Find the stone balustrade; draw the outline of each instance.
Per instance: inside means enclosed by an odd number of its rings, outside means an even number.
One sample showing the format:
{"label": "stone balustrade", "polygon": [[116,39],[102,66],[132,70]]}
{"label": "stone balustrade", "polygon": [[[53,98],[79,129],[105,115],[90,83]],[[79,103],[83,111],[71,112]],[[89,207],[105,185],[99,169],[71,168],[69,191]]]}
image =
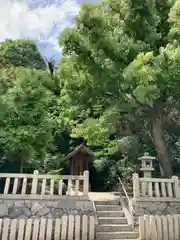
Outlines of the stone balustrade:
{"label": "stone balustrade", "polygon": [[169,179],[155,178],[139,178],[138,174],[133,174],[133,194],[134,200],[145,200],[149,199],[157,201],[163,200],[164,201],[165,199],[171,201],[179,199],[180,202],[180,189],[179,180],[177,176],[173,176],[173,177]]}
{"label": "stone balustrade", "polygon": [[77,176],[65,175],[61,176],[57,175],[44,175],[36,173],[37,174],[28,174],[0,173],[1,184],[1,188],[0,199],[14,199],[12,200],[21,199],[38,199],[51,200],[66,199],[68,198],[76,200],[83,200],[88,199],[89,183],[89,172],[86,170],[82,176]]}
{"label": "stone balustrade", "polygon": [[161,215],[176,214],[180,214],[180,185],[179,180],[177,176],[173,176],[173,177],[168,179],[162,178],[140,178],[137,174],[133,174],[133,197],[132,201],[135,212],[135,216],[137,217],[142,216],[147,214],[150,215]]}
{"label": "stone balustrade", "polygon": [[93,205],[88,196],[89,184],[89,172],[86,170],[82,176],[70,176],[46,175],[42,175],[35,171],[34,174],[18,174],[0,173],[0,218],[21,219],[27,219],[29,218],[34,219],[38,219],[42,217],[47,218],[51,218],[53,219],[62,217],[62,215],[74,215],[72,216],[81,215],[79,216],[85,215],[90,216],[94,214]]}

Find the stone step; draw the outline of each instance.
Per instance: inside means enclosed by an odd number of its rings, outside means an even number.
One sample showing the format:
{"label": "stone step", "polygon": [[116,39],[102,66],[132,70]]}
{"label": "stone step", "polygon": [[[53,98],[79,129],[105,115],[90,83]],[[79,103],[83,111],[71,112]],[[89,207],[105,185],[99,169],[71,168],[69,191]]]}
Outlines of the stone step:
{"label": "stone step", "polygon": [[119,205],[120,203],[120,199],[116,199],[114,200],[103,200],[95,201],[95,205]]}
{"label": "stone step", "polygon": [[100,217],[124,217],[125,216],[123,211],[97,211],[97,215]]}
{"label": "stone step", "polygon": [[[126,239],[128,238],[125,238],[121,239],[107,239],[110,240],[128,240]],[[134,239],[127,239],[129,240],[139,240],[139,238],[132,238]]]}
{"label": "stone step", "polygon": [[[119,196],[119,193],[123,193],[124,195],[124,191],[122,190],[119,191],[114,193],[114,194],[116,197]],[[131,190],[127,191],[128,194],[132,194],[133,193],[133,189],[132,191]]]}
{"label": "stone step", "polygon": [[123,208],[119,205],[96,205],[96,210],[99,211],[121,211],[122,209]]}
{"label": "stone step", "polygon": [[[120,192],[119,194],[119,192],[115,194],[115,195],[120,197],[120,193],[121,193],[122,196],[126,196],[125,193],[120,191]],[[128,196],[131,197],[133,196],[133,191],[131,192],[127,192]]]}
{"label": "stone step", "polygon": [[99,225],[96,227],[96,231],[99,232],[120,232],[118,231],[126,232],[126,231],[128,232],[133,230],[132,225],[124,224],[101,224],[103,225]]}
{"label": "stone step", "polygon": [[127,219],[124,217],[100,217],[98,218],[100,226],[102,224],[127,224]]}
{"label": "stone step", "polygon": [[96,235],[96,239],[99,240],[108,240],[112,239],[110,240],[125,239],[137,239],[139,234],[136,232],[97,232]]}

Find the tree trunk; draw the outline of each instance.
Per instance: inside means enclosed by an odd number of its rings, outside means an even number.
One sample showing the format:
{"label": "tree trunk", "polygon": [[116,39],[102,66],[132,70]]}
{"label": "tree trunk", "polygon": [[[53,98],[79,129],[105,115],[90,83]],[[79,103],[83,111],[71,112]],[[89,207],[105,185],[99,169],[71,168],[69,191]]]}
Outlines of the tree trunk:
{"label": "tree trunk", "polygon": [[171,158],[169,153],[167,144],[165,138],[164,130],[163,125],[163,106],[161,102],[156,102],[153,109],[152,129],[152,135],[154,143],[157,153],[158,158],[160,165],[163,177],[171,177],[172,175],[172,167]]}

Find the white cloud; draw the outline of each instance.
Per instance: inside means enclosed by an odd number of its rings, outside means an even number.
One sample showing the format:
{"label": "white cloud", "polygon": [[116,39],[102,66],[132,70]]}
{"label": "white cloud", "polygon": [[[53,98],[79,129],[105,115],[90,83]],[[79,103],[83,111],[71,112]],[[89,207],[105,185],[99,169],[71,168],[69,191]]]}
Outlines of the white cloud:
{"label": "white cloud", "polygon": [[[20,0],[0,0],[0,27],[1,25],[0,34],[0,41],[3,41],[8,38],[11,39],[18,39],[27,38],[42,41],[48,41],[48,38],[52,45],[52,42],[58,49],[57,42],[57,30],[58,34],[65,28],[72,25],[74,16],[78,14],[79,8],[80,7],[75,0]],[[55,24],[57,26],[56,29],[53,33],[52,29]]]}
{"label": "white cloud", "polygon": [[0,0],[2,2],[0,10],[0,27],[1,25],[0,34],[0,42],[7,38],[17,39],[19,38],[23,38],[40,39],[41,37],[48,38],[52,28],[53,24],[57,24],[60,30],[62,30],[70,24],[70,19],[77,14],[79,9],[79,5],[73,0],[62,0],[64,1],[59,0],[59,5],[55,4],[50,4],[45,7],[40,7],[40,3],[44,1],[40,0],[35,3],[39,3],[37,8],[30,9],[28,6],[28,2],[21,1],[15,0],[17,1],[7,0]]}

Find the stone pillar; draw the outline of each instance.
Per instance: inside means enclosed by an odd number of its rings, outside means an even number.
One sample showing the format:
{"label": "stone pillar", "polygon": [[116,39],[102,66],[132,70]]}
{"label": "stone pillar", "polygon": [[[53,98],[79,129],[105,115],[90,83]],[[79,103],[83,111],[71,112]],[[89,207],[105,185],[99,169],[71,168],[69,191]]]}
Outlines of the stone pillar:
{"label": "stone pillar", "polygon": [[138,174],[134,173],[133,176],[133,197],[135,201],[136,199],[136,198],[140,197],[140,189],[139,178]]}
{"label": "stone pillar", "polygon": [[175,197],[180,199],[180,191],[179,180],[177,176],[172,176],[172,178],[174,181],[174,189]]}
{"label": "stone pillar", "polygon": [[139,159],[141,162],[141,167],[140,169],[143,173],[144,178],[151,178],[152,176],[152,172],[154,171],[153,164],[153,160],[155,160],[155,157],[149,156],[149,153],[144,153],[144,156],[140,157]]}
{"label": "stone pillar", "polygon": [[32,180],[32,183],[31,194],[37,194],[38,180],[39,171],[38,170],[34,170],[33,175],[34,173],[34,176]]}
{"label": "stone pillar", "polygon": [[84,196],[88,196],[89,188],[89,171],[84,171],[84,175],[83,188],[83,194]]}

